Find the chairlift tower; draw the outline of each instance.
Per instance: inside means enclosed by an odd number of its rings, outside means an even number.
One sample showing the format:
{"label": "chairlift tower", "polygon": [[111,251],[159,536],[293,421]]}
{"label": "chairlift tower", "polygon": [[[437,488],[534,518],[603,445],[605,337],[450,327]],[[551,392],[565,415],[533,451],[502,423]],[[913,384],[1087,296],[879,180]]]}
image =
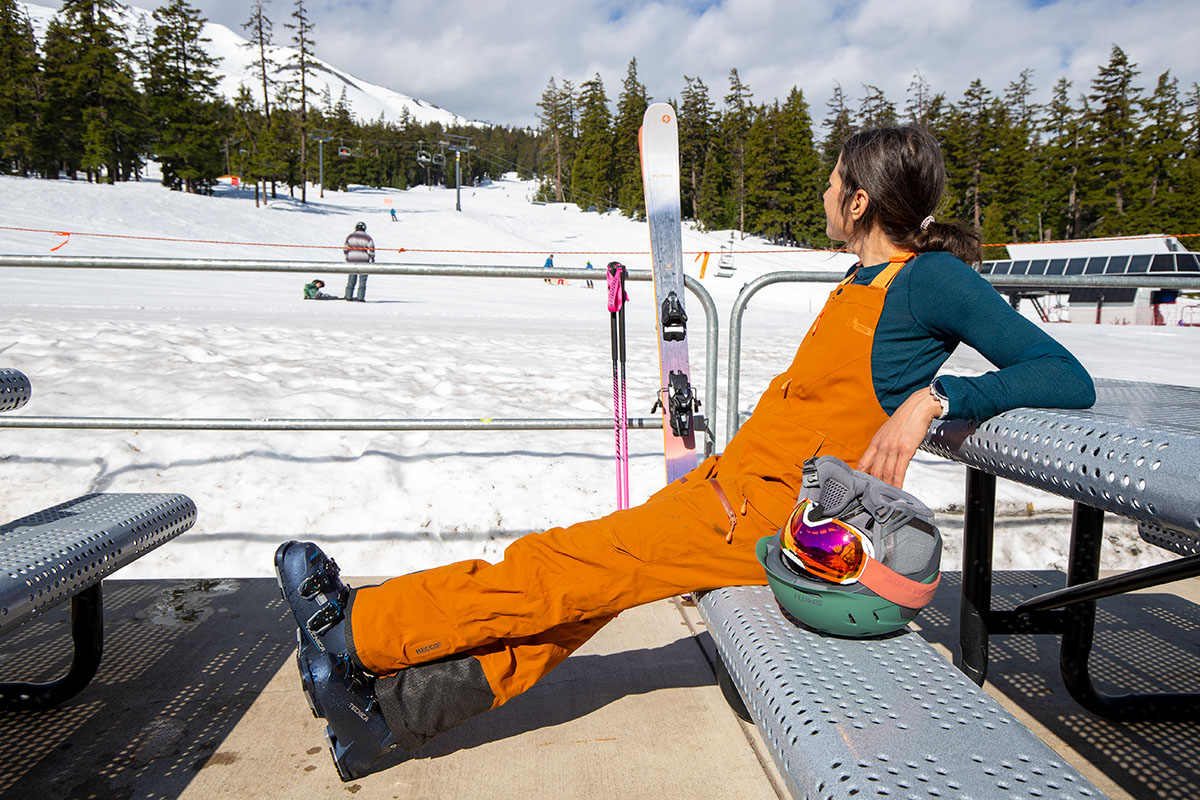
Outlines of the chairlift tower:
{"label": "chairlift tower", "polygon": [[323,144],[328,141],[332,141],[332,136],[331,131],[322,129],[314,129],[309,135],[318,142],[319,158],[319,170],[320,198],[324,198],[323,159]]}
{"label": "chairlift tower", "polygon": [[456,210],[461,212],[461,154],[474,149],[471,144],[471,137],[446,134],[446,141],[439,142],[439,145],[455,152],[456,180]]}

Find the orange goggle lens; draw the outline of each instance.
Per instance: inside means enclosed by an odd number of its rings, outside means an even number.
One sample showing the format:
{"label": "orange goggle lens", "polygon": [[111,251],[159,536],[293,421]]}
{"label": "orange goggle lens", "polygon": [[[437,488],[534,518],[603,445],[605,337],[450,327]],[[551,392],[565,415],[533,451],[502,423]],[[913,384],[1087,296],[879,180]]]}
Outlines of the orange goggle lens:
{"label": "orange goggle lens", "polygon": [[783,556],[808,574],[834,583],[843,584],[854,583],[861,576],[869,558],[874,555],[869,537],[855,527],[834,518],[811,520],[808,515],[812,504],[806,498],[796,506],[780,534]]}

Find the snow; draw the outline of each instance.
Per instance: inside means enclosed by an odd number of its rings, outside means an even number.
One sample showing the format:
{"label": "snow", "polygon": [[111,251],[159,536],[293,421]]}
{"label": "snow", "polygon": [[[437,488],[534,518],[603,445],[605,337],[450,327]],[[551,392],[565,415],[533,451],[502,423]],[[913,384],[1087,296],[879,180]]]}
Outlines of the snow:
{"label": "snow", "polygon": [[[225,186],[215,198],[169,192],[152,180],[115,185],[0,177],[0,253],[58,257],[100,256],[307,260],[314,266],[296,274],[4,268],[0,271],[0,365],[25,371],[35,390],[28,406],[7,416],[438,418],[611,417],[611,362],[603,267],[614,256],[635,270],[649,267],[646,226],[614,214],[585,213],[570,205],[532,204],[534,185],[510,177],[462,192],[463,212],[455,212],[455,191],[421,186],[404,192],[358,187],[320,197],[310,186],[307,206],[284,195],[256,209],[252,193]],[[325,545],[349,575],[392,575],[465,558],[499,559],[506,544],[526,532],[602,515],[616,506],[612,431],[477,432],[139,431],[4,429],[0,460],[0,506],[10,520],[91,491],[187,493],[200,507],[195,529],[123,570],[122,577],[233,577],[270,575],[274,548],[288,538],[311,538]],[[1097,376],[1198,385],[1200,329],[1125,326],[1046,325]],[[597,286],[547,284],[540,280],[374,275],[366,304],[302,301],[302,284],[322,276],[330,293],[341,294],[343,277],[319,266],[341,261],[340,244],[360,219],[376,239],[380,262],[541,265],[551,252],[558,267],[596,266]],[[751,303],[744,323],[741,405],[747,411],[772,375],[786,365],[830,287],[827,283],[771,285]],[[997,564],[1013,568],[1063,567],[1069,519],[1068,501],[1011,483],[1000,483]],[[734,278],[716,278],[716,258],[730,233],[685,230],[684,250],[713,252],[703,283],[720,309],[719,427],[723,432],[729,309],[742,285],[757,275],[785,268],[840,272],[849,258],[843,254],[782,252],[754,240],[736,241]],[[627,308],[630,414],[648,417],[658,383],[651,286],[635,281]],[[947,539],[945,567],[959,568],[963,469],[921,452],[905,486],[935,508]],[[660,431],[631,431],[631,500],[639,503],[664,481]],[[1162,560],[1127,523],[1110,525],[1105,567],[1126,567]],[[703,314],[691,297],[694,373],[703,372]],[[954,373],[975,374],[989,366],[965,347],[946,367]],[[701,264],[685,257],[688,273],[697,278]]]}
{"label": "snow", "polygon": [[[309,101],[320,103],[324,92],[328,89],[330,102],[337,104],[344,90],[347,104],[361,123],[381,119],[395,123],[400,121],[405,111],[417,125],[435,122],[448,126],[480,124],[430,103],[357,78],[310,54],[312,72],[308,86],[315,93]],[[245,37],[223,25],[210,22],[204,26],[203,35],[211,41],[204,49],[218,62],[214,72],[218,80],[216,93],[232,102],[242,85],[246,85],[258,104],[262,104],[261,78],[251,64],[258,59],[258,51],[249,47]],[[298,62],[299,51],[288,46],[277,45],[266,48],[267,58],[279,68],[270,79],[291,82],[296,78],[287,65]],[[152,10],[126,5],[121,19],[129,41],[134,43],[139,25],[144,17],[147,30],[152,31],[156,24]],[[39,43],[44,41],[45,31],[52,17],[58,13],[57,9],[32,3],[24,4]],[[274,38],[275,42],[290,41],[291,32],[278,25]],[[272,103],[276,92],[271,89]]]}

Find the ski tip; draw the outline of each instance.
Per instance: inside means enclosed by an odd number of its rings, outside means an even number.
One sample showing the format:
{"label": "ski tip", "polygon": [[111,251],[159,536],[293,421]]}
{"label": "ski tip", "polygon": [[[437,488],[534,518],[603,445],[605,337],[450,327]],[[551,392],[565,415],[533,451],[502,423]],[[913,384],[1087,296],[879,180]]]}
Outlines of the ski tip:
{"label": "ski tip", "polygon": [[654,103],[647,107],[644,113],[643,124],[643,129],[647,124],[660,125],[672,125],[676,123],[676,112],[673,106],[668,103]]}

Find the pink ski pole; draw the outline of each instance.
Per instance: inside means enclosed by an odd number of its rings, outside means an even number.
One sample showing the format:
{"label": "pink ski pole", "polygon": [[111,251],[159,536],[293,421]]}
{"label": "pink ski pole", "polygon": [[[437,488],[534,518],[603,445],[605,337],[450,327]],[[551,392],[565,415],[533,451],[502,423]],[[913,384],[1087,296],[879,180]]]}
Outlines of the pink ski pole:
{"label": "pink ski pole", "polygon": [[608,263],[607,271],[608,303],[611,332],[613,360],[614,426],[616,446],[616,469],[618,510],[629,508],[628,437],[625,374],[625,343],[624,302],[628,299],[624,288],[625,266],[616,261]]}

